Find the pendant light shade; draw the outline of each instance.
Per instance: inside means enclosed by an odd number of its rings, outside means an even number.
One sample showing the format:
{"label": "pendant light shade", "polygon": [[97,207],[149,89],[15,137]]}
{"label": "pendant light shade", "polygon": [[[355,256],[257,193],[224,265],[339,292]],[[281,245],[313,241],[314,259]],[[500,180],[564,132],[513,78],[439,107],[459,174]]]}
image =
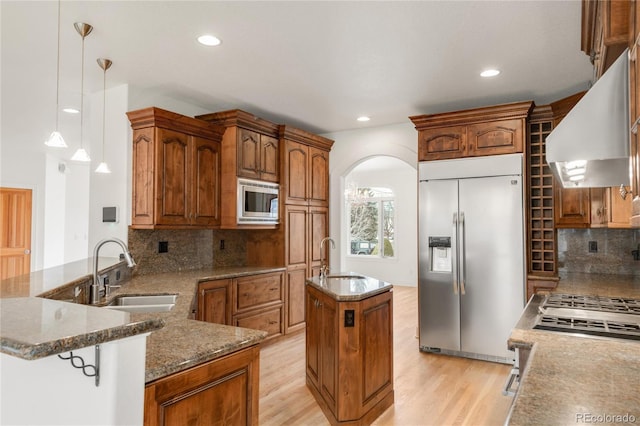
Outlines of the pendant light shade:
{"label": "pendant light shade", "polygon": [[73,23],[76,30],[82,38],[81,65],[81,85],[80,89],[81,93],[80,114],[80,147],[72,157],[71,160],[76,161],[87,162],[91,161],[89,156],[83,146],[83,117],[84,113],[83,109],[84,89],[84,41],[86,36],[90,34],[93,29],[91,25],[84,23]]}
{"label": "pendant light shade", "polygon": [[97,62],[99,66],[103,71],[103,113],[102,146],[102,153],[101,162],[94,172],[98,173],[107,174],[111,172],[105,160],[105,140],[106,106],[106,71],[112,66],[112,61],[108,59],[102,58],[98,58]]}
{"label": "pendant light shade", "polygon": [[48,139],[45,141],[45,145],[51,147],[62,148],[66,148],[67,146],[62,136],[58,130],[59,126],[59,83],[60,79],[59,75],[60,65],[60,0],[58,0],[58,12],[57,35],[57,60],[56,83],[56,130],[52,132]]}

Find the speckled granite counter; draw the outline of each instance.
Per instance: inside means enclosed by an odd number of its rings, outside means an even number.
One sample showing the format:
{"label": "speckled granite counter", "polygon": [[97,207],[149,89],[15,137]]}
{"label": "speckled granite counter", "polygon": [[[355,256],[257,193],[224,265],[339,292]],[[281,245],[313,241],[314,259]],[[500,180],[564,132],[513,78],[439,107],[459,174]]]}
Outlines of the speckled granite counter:
{"label": "speckled granite counter", "polygon": [[[533,348],[507,421],[508,425],[547,425],[591,423],[623,423],[625,418],[631,423],[640,421],[640,395],[637,390],[640,377],[640,342],[573,335],[529,328],[525,314],[510,336],[509,343],[510,347]],[[563,274],[556,292],[602,296],[640,298],[640,278],[631,276],[584,274]]]}
{"label": "speckled granite counter", "polygon": [[377,279],[360,275],[352,272],[330,272],[327,277],[322,279],[318,277],[308,278],[305,284],[310,285],[327,294],[334,299],[338,301],[359,301],[384,292],[391,290],[393,286],[390,283]]}
{"label": "speckled granite counter", "polygon": [[142,320],[148,318],[161,318],[166,322],[165,327],[151,334],[147,342],[147,350],[145,380],[148,383],[168,375],[256,344],[262,341],[267,333],[262,331],[209,323],[193,320],[198,282],[280,271],[285,268],[245,267],[231,267],[137,276],[111,295],[113,297],[125,294],[131,295],[161,293],[177,294],[176,306],[169,312],[142,314],[131,314],[131,320]]}
{"label": "speckled granite counter", "polygon": [[[135,276],[114,292],[104,304],[119,295],[135,295],[161,293],[178,294],[175,307],[169,312],[131,314],[101,308],[58,301],[44,301],[39,298],[23,298],[31,303],[56,304],[78,312],[88,310],[103,317],[126,319],[119,327],[137,329],[141,332],[155,330],[148,338],[145,372],[146,383],[261,342],[267,333],[262,331],[209,323],[193,320],[198,282],[280,271],[284,271],[282,267],[230,267],[226,268],[209,268],[191,271]],[[91,274],[90,263],[84,261],[71,266],[66,265],[54,271],[36,273],[19,278],[24,286],[25,278],[29,284],[28,290],[19,290],[30,295],[39,295],[38,291],[44,290],[46,295],[57,286],[68,286],[70,282],[76,282],[87,278],[86,274]],[[121,328],[111,329],[111,322],[100,331],[81,330],[81,325],[49,343],[51,347],[59,348],[61,352],[72,349],[77,344],[84,346],[96,344],[99,335],[106,339],[125,337]],[[7,300],[2,300],[2,321],[3,353],[5,344],[4,336],[13,336],[20,328],[10,329],[6,326],[4,314],[7,303],[22,303],[15,292],[9,292],[13,285],[5,287],[1,296]],[[7,351],[45,353],[34,339],[31,350],[13,342],[7,345]],[[28,316],[22,311],[12,311],[11,316],[23,321]],[[101,260],[101,268],[106,264]],[[11,280],[16,283],[20,280]]]}
{"label": "speckled granite counter", "polygon": [[0,299],[0,352],[28,360],[32,360],[106,342],[120,339],[160,329],[164,326],[164,321],[158,318],[142,318],[138,320],[130,320],[129,313],[64,302],[33,297]]}

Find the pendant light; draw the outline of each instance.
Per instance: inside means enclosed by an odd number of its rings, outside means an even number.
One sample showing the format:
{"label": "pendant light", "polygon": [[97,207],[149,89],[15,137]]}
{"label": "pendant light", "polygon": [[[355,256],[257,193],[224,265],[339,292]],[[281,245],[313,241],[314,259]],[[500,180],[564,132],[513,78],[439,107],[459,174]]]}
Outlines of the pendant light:
{"label": "pendant light", "polygon": [[60,8],[60,0],[58,0],[58,10],[57,33],[57,62],[56,85],[56,126],[54,131],[50,134],[49,138],[45,141],[45,145],[49,146],[49,147],[66,148],[67,146],[62,136],[59,131],[59,90],[60,80],[59,76],[60,72]]}
{"label": "pendant light", "polygon": [[112,64],[111,60],[103,58],[98,58],[97,62],[99,66],[103,71],[103,118],[102,141],[102,154],[101,161],[95,171],[97,173],[107,174],[111,172],[106,162],[104,153],[105,149],[105,134],[106,112],[106,72]]}
{"label": "pendant light", "polygon": [[80,147],[71,158],[71,160],[76,161],[87,162],[91,161],[89,156],[83,146],[83,117],[84,113],[83,109],[84,87],[84,40],[86,36],[90,34],[93,29],[91,25],[84,23],[73,23],[76,30],[82,38],[81,69],[81,92],[80,115]]}

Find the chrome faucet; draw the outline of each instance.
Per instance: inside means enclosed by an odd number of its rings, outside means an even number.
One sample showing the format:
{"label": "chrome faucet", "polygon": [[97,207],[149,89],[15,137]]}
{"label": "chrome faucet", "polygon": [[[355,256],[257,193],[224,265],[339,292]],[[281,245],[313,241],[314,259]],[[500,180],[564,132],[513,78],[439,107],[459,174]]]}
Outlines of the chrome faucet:
{"label": "chrome faucet", "polygon": [[94,249],[93,262],[93,267],[94,271],[93,276],[93,281],[90,287],[90,304],[97,304],[102,296],[107,294],[108,290],[113,286],[105,285],[104,283],[100,283],[98,275],[98,262],[100,249],[105,243],[112,242],[118,244],[122,248],[125,260],[126,260],[129,267],[134,267],[136,264],[131,255],[125,243],[121,240],[117,238],[107,238],[109,239],[104,239],[97,243]]}
{"label": "chrome faucet", "polygon": [[329,237],[326,237],[321,240],[320,245],[320,260],[321,264],[320,275],[320,279],[322,279],[326,277],[328,271],[328,267],[325,261],[324,256],[325,251],[324,250],[324,244],[327,240],[331,243],[331,247],[335,250],[335,244],[334,240]]}

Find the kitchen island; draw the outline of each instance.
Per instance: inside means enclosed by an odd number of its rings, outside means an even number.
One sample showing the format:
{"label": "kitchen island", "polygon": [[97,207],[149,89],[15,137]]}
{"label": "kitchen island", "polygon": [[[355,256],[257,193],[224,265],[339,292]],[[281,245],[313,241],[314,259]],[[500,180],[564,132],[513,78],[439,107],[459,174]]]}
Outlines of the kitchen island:
{"label": "kitchen island", "polygon": [[337,273],[321,277],[314,277],[306,280],[306,383],[328,420],[333,424],[368,425],[394,403],[393,378],[393,295],[391,283],[351,273]]}
{"label": "kitchen island", "polygon": [[[511,425],[537,425],[595,423],[632,423],[640,421],[640,396],[637,391],[638,381],[640,377],[640,342],[636,341],[570,334],[531,328],[536,312],[530,312],[526,310],[510,337],[508,346],[531,351],[526,366],[521,366],[520,383],[507,422]],[[559,293],[640,299],[640,277],[612,275],[574,273],[561,275],[561,280],[555,292]]]}
{"label": "kitchen island", "polygon": [[[234,398],[232,403],[245,409],[239,414],[247,419],[247,423],[256,423],[258,414],[257,406],[258,390],[259,343],[264,339],[267,332],[193,320],[196,303],[196,290],[199,281],[228,278],[283,270],[283,268],[251,267],[231,267],[227,268],[210,268],[191,271],[135,276],[114,292],[103,303],[122,295],[167,294],[177,294],[176,303],[173,309],[167,312],[137,313],[107,312],[114,315],[127,315],[130,323],[157,323],[165,325],[150,334],[147,339],[144,375],[145,391],[145,424],[161,424],[168,421],[182,421],[181,413],[186,405],[174,404],[170,407],[160,406],[160,398],[175,398],[166,389],[198,395],[198,390],[210,389],[211,378],[226,377],[230,380],[220,380],[224,385],[219,389]],[[62,287],[78,285],[82,280],[78,277],[54,290],[48,288],[46,294],[66,294]],[[107,308],[77,305],[65,302],[55,301],[60,304],[79,307],[96,312],[106,312]],[[177,386],[175,382],[184,381],[186,376],[190,386]],[[226,374],[230,369],[236,371],[243,370],[243,374]],[[247,392],[245,401],[239,395],[242,388]],[[31,293],[27,275],[26,280],[27,294]],[[209,391],[199,396],[211,396],[214,392]],[[17,288],[16,280],[12,280],[12,287]],[[210,411],[221,407],[211,406]],[[8,292],[3,292],[3,296],[9,297]],[[39,287],[37,276],[34,281]],[[152,413],[149,407],[155,407]]]}

